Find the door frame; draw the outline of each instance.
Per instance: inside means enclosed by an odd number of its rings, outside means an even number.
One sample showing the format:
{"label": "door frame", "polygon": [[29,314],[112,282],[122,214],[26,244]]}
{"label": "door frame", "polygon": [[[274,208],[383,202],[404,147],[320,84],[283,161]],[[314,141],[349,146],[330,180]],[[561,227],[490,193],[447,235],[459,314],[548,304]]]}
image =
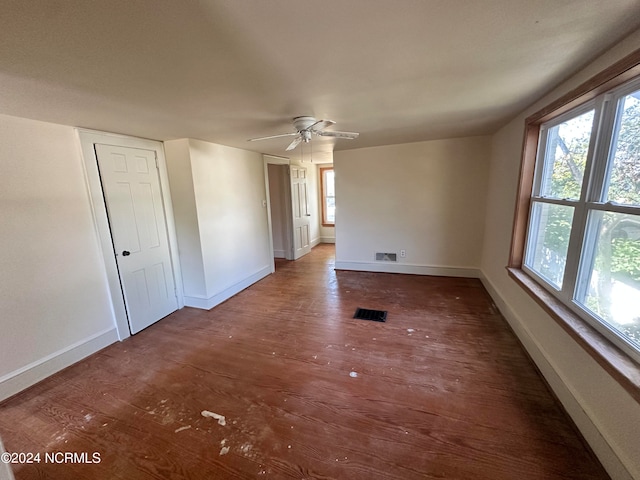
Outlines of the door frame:
{"label": "door frame", "polygon": [[169,249],[179,309],[184,307],[183,285],[178,253],[175,223],[172,206],[164,151],[162,142],[134,137],[86,129],[76,128],[76,133],[82,154],[84,169],[94,222],[105,269],[112,308],[112,313],[118,334],[120,340],[130,337],[130,333],[123,292],[116,262],[115,251],[107,214],[105,199],[100,179],[97,156],[94,147],[95,143],[156,151],[158,163],[158,171],[163,204],[165,215]]}
{"label": "door frame", "polygon": [[[263,157],[267,207],[267,215],[269,235],[269,244],[271,255],[271,273],[275,273],[275,265],[273,241],[273,232],[269,180],[268,164],[290,166],[290,160],[287,158],[264,154]],[[293,260],[293,249],[292,242],[293,236],[291,206],[291,190],[290,181],[287,179],[285,191],[284,190],[285,209],[287,245],[285,249],[285,256],[287,260]]]}

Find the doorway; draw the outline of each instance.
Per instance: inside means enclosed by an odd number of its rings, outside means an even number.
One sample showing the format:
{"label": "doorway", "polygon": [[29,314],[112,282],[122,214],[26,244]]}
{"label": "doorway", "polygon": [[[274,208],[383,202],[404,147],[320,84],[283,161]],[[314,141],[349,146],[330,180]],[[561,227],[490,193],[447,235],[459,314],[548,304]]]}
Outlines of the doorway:
{"label": "doorway", "polygon": [[[310,204],[307,168],[293,164],[286,158],[264,155],[265,184],[267,195],[267,212],[270,236],[269,240],[272,253],[272,259],[281,258],[288,260],[295,260],[309,253],[311,249],[311,223],[314,217],[310,211]],[[271,266],[271,273],[275,272],[275,260]]]}
{"label": "doorway", "polygon": [[289,207],[289,177],[288,172],[289,166],[282,164],[268,164],[267,166],[271,223],[272,249],[274,258],[281,259],[293,260],[291,241],[292,234],[291,229],[291,210]]}
{"label": "doorway", "polygon": [[181,278],[174,224],[164,152],[161,142],[87,130],[77,130],[82,151],[86,175],[109,288],[118,335],[121,340],[128,337],[183,306]]}

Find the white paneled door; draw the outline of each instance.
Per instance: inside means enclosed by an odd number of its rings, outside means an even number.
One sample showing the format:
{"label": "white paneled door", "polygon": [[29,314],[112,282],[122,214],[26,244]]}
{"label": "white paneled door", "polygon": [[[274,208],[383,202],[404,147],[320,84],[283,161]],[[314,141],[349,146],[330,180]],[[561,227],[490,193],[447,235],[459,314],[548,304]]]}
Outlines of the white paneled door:
{"label": "white paneled door", "polygon": [[310,240],[310,223],[309,202],[307,184],[307,168],[290,165],[291,194],[293,221],[293,240],[294,260],[299,258],[309,253],[311,249]]}
{"label": "white paneled door", "polygon": [[96,144],[95,146],[107,211],[121,284],[123,290],[130,331],[133,335],[176,310],[178,305],[172,268],[163,202],[155,151],[135,148]]}

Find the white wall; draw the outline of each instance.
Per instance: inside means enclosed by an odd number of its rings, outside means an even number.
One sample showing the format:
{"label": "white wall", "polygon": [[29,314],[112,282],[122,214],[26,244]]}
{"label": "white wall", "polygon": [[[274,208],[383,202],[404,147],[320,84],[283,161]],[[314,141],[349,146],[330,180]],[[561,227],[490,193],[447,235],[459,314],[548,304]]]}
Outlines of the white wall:
{"label": "white wall", "polygon": [[0,115],[0,215],[2,232],[0,236],[0,387],[0,400],[117,340],[114,319],[108,294],[106,276],[92,214],[79,146],[74,130],[69,127]]}
{"label": "white wall", "polygon": [[193,177],[188,139],[180,139],[164,143],[165,156],[167,160],[167,170],[170,181],[170,188],[172,192],[172,204],[174,213],[180,261],[185,295],[205,298],[207,294],[201,242],[193,184]]}
{"label": "white wall", "polygon": [[307,168],[307,176],[309,204],[309,213],[311,214],[310,239],[312,247],[317,245],[321,242],[320,233],[320,228],[322,220],[321,207],[319,197],[320,182],[316,165],[309,163],[305,163],[301,165]]}
{"label": "white wall", "polygon": [[[176,222],[181,261],[189,262],[190,268],[183,268],[183,280],[185,287],[185,305],[210,309],[271,272],[271,257],[266,208],[263,204],[266,199],[263,159],[261,154],[192,139],[164,142],[174,209],[177,218],[185,213],[190,216],[190,221]],[[191,178],[186,174],[190,166]]]}
{"label": "white wall", "polygon": [[[336,268],[412,273],[478,276],[484,226],[484,209],[488,171],[490,137],[469,137],[334,152],[334,167],[336,178]],[[375,252],[398,252],[398,264],[374,261]],[[401,248],[406,250],[406,258],[399,258]]]}
{"label": "white wall", "polygon": [[513,120],[493,136],[482,264],[485,284],[503,313],[609,473],[615,479],[640,479],[640,405],[617,383],[520,288],[508,277],[505,270],[508,260],[520,164],[525,118],[640,46],[640,32],[631,37]]}

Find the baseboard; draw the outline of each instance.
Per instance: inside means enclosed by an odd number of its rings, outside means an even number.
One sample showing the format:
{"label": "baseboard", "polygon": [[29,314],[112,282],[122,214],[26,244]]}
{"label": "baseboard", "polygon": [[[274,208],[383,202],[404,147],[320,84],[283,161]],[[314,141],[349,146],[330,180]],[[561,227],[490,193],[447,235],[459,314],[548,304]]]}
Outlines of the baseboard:
{"label": "baseboard", "polygon": [[459,277],[474,278],[479,278],[480,272],[479,268],[463,267],[454,267],[432,266],[390,262],[350,262],[336,261],[335,266],[335,270],[349,270],[388,273],[395,273],[423,275]]}
{"label": "baseboard", "polygon": [[310,243],[311,248],[315,247],[316,246],[321,243],[321,239],[320,237],[316,237],[318,238],[312,240]]}
{"label": "baseboard", "polygon": [[235,284],[210,297],[184,296],[185,306],[202,309],[209,310],[230,298],[263,278],[271,274],[271,270],[270,266],[265,266],[264,268]]}
{"label": "baseboard", "polygon": [[326,243],[335,244],[335,237],[320,237],[320,243]]}
{"label": "baseboard", "polygon": [[283,250],[276,250],[274,249],[273,255],[274,253],[274,258],[286,258],[285,251]]}
{"label": "baseboard", "polygon": [[519,340],[562,405],[582,435],[613,480],[633,480],[633,476],[616,453],[612,445],[597,427],[597,423],[582,406],[577,395],[572,390],[569,383],[555,366],[553,361],[531,333],[519,316],[486,276],[481,271],[480,278],[485,288]]}
{"label": "baseboard", "polygon": [[0,401],[10,397],[50,376],[57,372],[118,341],[117,329],[112,327],[73,344],[10,373],[0,378]]}

